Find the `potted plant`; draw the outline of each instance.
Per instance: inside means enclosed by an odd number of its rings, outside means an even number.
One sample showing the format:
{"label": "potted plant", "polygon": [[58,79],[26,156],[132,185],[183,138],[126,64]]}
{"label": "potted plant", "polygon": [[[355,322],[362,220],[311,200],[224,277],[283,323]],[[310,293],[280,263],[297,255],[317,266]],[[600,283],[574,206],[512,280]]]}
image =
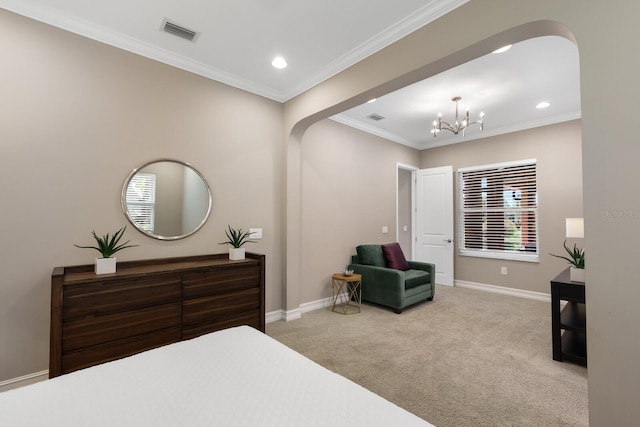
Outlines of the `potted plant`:
{"label": "potted plant", "polygon": [[221,242],[218,244],[225,245],[227,244],[232,246],[229,250],[229,260],[240,260],[245,259],[245,248],[241,247],[246,243],[257,243],[251,239],[250,241],[251,232],[244,232],[241,228],[235,229],[228,225],[228,230],[224,230],[228,240],[224,242]]}
{"label": "potted plant", "polygon": [[567,261],[571,264],[570,271],[570,280],[577,282],[584,282],[585,280],[584,272],[585,264],[585,254],[584,249],[579,249],[575,243],[573,249],[570,249],[567,245],[565,240],[563,245],[569,256],[563,256],[551,254],[552,256],[563,259]]}
{"label": "potted plant", "polygon": [[76,247],[80,248],[95,249],[103,256],[95,258],[95,274],[107,274],[116,272],[116,259],[113,255],[119,251],[128,248],[137,246],[139,245],[128,245],[129,241],[123,243],[119,243],[124,233],[126,225],[111,236],[108,233],[100,237],[92,230],[92,234],[97,243],[97,246],[82,246],[74,244]]}

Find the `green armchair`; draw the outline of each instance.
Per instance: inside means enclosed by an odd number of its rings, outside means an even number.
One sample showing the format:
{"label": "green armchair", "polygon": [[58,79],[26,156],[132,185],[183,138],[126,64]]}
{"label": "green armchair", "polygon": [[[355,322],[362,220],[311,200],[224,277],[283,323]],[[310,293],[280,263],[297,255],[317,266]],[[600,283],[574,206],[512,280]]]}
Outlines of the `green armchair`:
{"label": "green armchair", "polygon": [[357,255],[352,255],[352,261],[348,268],[354,271],[354,273],[362,275],[362,300],[391,308],[397,313],[401,313],[403,309],[420,302],[433,300],[435,289],[435,264],[413,261],[406,261],[398,243],[386,245],[361,245],[356,247]]}

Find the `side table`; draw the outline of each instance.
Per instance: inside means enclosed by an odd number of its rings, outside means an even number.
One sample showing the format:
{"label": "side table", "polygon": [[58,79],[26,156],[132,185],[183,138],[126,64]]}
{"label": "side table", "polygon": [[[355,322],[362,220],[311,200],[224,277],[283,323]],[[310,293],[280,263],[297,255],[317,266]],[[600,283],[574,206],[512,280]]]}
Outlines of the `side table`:
{"label": "side table", "polygon": [[[361,312],[361,274],[355,274],[347,275],[340,273],[332,275],[333,301],[332,311],[344,314],[353,314]],[[338,299],[342,296],[347,301],[338,305]]]}
{"label": "side table", "polygon": [[[551,280],[552,336],[553,359],[557,361],[568,361],[587,366],[586,337],[585,284],[580,282],[571,282],[568,268]],[[561,300],[567,302],[561,310]]]}

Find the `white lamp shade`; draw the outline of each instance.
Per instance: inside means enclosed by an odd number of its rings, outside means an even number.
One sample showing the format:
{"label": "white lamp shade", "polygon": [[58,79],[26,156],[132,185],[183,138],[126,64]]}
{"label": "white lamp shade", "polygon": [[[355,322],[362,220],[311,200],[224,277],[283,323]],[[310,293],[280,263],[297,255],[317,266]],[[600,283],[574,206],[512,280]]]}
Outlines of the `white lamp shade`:
{"label": "white lamp shade", "polygon": [[584,238],[584,218],[566,218],[566,238]]}

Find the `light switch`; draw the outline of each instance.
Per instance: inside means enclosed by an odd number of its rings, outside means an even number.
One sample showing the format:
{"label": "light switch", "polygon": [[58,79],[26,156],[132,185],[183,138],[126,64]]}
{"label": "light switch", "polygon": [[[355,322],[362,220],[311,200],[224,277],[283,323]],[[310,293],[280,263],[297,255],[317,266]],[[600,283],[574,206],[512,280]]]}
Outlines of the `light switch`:
{"label": "light switch", "polygon": [[388,227],[389,226],[383,226],[382,229],[382,233],[385,234],[389,232]]}
{"label": "light switch", "polygon": [[250,228],[249,231],[250,235],[250,239],[262,239],[262,228]]}
{"label": "light switch", "polygon": [[404,225],[406,226],[403,226],[403,231],[406,232],[408,231],[408,226]]}

